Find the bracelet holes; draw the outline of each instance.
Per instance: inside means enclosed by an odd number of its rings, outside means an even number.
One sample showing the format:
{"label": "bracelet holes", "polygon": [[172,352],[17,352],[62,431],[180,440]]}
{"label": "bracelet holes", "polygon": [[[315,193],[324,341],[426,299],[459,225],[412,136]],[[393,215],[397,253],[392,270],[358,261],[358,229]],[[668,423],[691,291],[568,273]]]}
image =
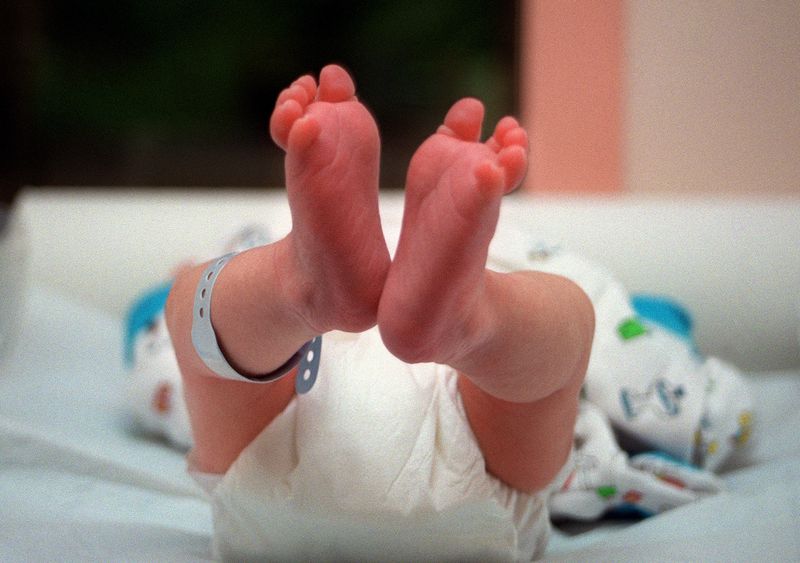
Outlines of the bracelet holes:
{"label": "bracelet holes", "polygon": [[204,318],[204,309],[205,308],[201,307],[198,312],[200,317],[200,318]]}
{"label": "bracelet holes", "polygon": [[207,291],[206,288],[203,288],[201,291],[201,299],[205,299]]}
{"label": "bracelet holes", "polygon": [[314,352],[313,350],[309,350],[307,354],[306,358],[308,362],[312,362],[314,358]]}
{"label": "bracelet holes", "polygon": [[308,381],[310,379],[311,375],[311,371],[310,369],[306,369],[303,374],[303,376],[302,376],[304,381]]}
{"label": "bracelet holes", "polygon": [[214,274],[214,271],[212,270],[207,274],[206,279],[210,281]]}

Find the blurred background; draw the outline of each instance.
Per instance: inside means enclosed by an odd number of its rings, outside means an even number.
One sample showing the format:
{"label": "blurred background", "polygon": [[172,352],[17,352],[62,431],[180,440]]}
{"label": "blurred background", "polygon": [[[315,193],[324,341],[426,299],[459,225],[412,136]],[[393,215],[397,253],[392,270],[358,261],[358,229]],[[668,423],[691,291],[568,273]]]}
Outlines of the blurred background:
{"label": "blurred background", "polygon": [[295,78],[335,60],[353,72],[359,93],[378,119],[384,144],[381,186],[401,188],[408,159],[419,142],[433,130],[452,101],[467,94],[483,99],[490,122],[509,112],[520,116],[532,135],[532,166],[524,187],[534,191],[665,193],[800,193],[800,3],[795,0],[517,0],[301,1],[119,0],[115,2],[38,0],[7,0],[0,5],[0,128],[2,135],[0,202],[10,200],[18,186],[140,186],[257,187],[282,185],[281,154],[268,138],[267,123],[277,93]]}
{"label": "blurred background", "polygon": [[[282,152],[268,139],[268,119],[279,91],[302,73],[317,73],[324,64],[337,61],[354,73],[360,97],[376,116],[383,139],[381,187],[400,190],[410,156],[458,97],[479,96],[487,106],[487,129],[503,114],[517,114],[531,135],[531,163],[523,188],[533,193],[621,197],[561,198],[586,213],[563,232],[582,239],[634,290],[656,290],[685,299],[710,337],[735,327],[739,342],[749,341],[752,322],[796,365],[800,262],[797,258],[800,190],[800,0],[375,0],[371,1],[169,0],[5,0],[0,3],[0,346],[10,300],[1,291],[16,286],[24,241],[41,250],[32,267],[55,285],[118,307],[127,298],[106,288],[99,293],[70,259],[93,249],[107,259],[129,253],[127,232],[151,229],[156,242],[164,238],[161,214],[135,206],[122,218],[110,202],[168,199],[183,209],[189,187],[200,201],[233,200],[235,188],[282,187]],[[52,187],[28,192],[36,218],[27,240],[12,224],[12,201],[22,186]],[[161,275],[144,244],[135,278],[125,267],[115,282],[120,288],[141,287]],[[724,355],[745,361],[749,353],[743,348]],[[174,226],[168,237],[189,236]],[[115,226],[110,240],[102,225]]]}
{"label": "blurred background", "polygon": [[466,0],[382,1],[337,2],[320,0],[285,2],[253,0],[185,1],[120,0],[116,2],[9,0],[0,9],[0,54],[4,62],[2,84],[5,192],[16,184],[98,186],[175,186],[254,187],[282,185],[282,154],[269,140],[268,119],[278,93],[302,73],[316,73],[328,62],[338,62],[354,73],[360,97],[376,115],[384,142],[381,185],[402,187],[405,168],[414,148],[436,128],[448,106],[460,96],[471,95],[484,99],[490,119],[513,112],[516,106],[516,54],[517,4],[513,1]]}

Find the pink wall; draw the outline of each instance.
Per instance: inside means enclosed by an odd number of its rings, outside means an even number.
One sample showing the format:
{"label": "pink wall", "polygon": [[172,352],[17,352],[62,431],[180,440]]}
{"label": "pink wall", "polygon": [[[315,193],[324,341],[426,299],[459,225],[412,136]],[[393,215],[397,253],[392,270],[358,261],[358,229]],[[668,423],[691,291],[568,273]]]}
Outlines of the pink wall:
{"label": "pink wall", "polygon": [[532,165],[524,188],[534,191],[585,192],[684,193],[800,194],[800,1],[774,0],[765,3],[740,0],[520,0],[521,12],[520,55],[521,117],[530,134]]}
{"label": "pink wall", "polygon": [[633,193],[708,194],[739,195],[800,194],[800,3],[796,0],[772,0],[763,3],[750,0],[688,0],[650,1],[626,1],[627,53],[625,120],[625,190]]}
{"label": "pink wall", "polygon": [[624,11],[623,0],[521,0],[521,119],[531,135],[531,152],[532,162],[525,188],[532,191],[613,192],[620,190],[623,184],[623,123]]}

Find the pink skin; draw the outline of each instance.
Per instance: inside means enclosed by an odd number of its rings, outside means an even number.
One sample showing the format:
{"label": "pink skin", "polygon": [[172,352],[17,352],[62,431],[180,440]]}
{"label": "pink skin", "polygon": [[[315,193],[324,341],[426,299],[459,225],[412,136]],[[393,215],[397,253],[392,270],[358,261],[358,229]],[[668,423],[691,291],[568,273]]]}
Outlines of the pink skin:
{"label": "pink skin", "polygon": [[[236,256],[217,279],[212,302],[214,328],[228,360],[242,372],[265,373],[280,365],[309,338],[329,330],[360,331],[378,324],[385,343],[394,354],[408,362],[433,361],[450,364],[462,374],[459,386],[472,428],[484,453],[488,470],[517,489],[533,491],[546,485],[562,465],[570,447],[578,394],[586,367],[593,328],[592,306],[578,288],[563,278],[528,272],[501,275],[484,269],[488,245],[495,230],[501,196],[516,187],[526,170],[527,136],[512,117],[499,121],[490,140],[479,143],[483,109],[479,101],[465,98],[452,106],[439,130],[420,146],[408,170],[404,221],[397,253],[391,265],[380,227],[377,204],[379,145],[377,129],[367,110],[357,101],[352,80],[340,66],[324,67],[318,84],[308,75],[297,80],[279,96],[270,124],[273,140],[286,151],[286,181],[294,228],[284,240]],[[223,473],[248,443],[287,406],[293,395],[292,374],[273,384],[260,386],[215,378],[198,359],[190,339],[191,305],[202,264],[180,274],[168,301],[167,320],[185,383],[185,392],[195,439],[192,462],[199,470]]]}
{"label": "pink skin", "polygon": [[485,143],[479,142],[484,109],[478,100],[467,98],[459,101],[450,109],[438,131],[423,143],[412,158],[407,175],[405,208],[400,241],[385,288],[380,313],[380,328],[386,344],[395,355],[409,362],[428,361],[450,364],[455,357],[472,347],[484,332],[485,326],[475,313],[481,298],[488,247],[497,225],[501,197],[520,183],[527,166],[527,134],[512,117],[506,117],[499,122],[491,138]]}
{"label": "pink skin", "polygon": [[[269,128],[276,143],[286,151],[286,184],[294,224],[291,233],[281,241],[240,254],[227,265],[215,284],[212,303],[213,324],[220,346],[231,364],[243,373],[264,374],[283,364],[306,341],[329,330],[362,331],[375,325],[377,308],[390,261],[378,216],[378,184],[380,148],[377,126],[366,108],[356,100],[354,83],[343,69],[333,65],[323,68],[318,86],[311,76],[301,77],[279,95]],[[177,277],[167,304],[167,322],[184,382],[184,389],[195,440],[190,462],[199,470],[222,474],[251,440],[286,407],[293,397],[293,372],[272,385],[256,385],[217,378],[198,358],[191,342],[191,309],[196,285],[205,264],[184,271]]]}
{"label": "pink skin", "polygon": [[386,347],[405,362],[437,362],[452,366],[460,372],[459,387],[471,426],[482,449],[489,471],[510,485],[525,491],[538,490],[548,484],[564,462],[570,450],[580,388],[585,374],[594,330],[593,307],[583,292],[566,278],[533,272],[501,274],[485,269],[488,247],[497,225],[501,197],[519,185],[527,166],[527,134],[511,116],[501,119],[487,142],[479,143],[483,114],[481,102],[465,98],[452,106],[438,132],[426,140],[413,156],[407,176],[405,211],[399,244],[383,292],[378,314],[378,325]]}
{"label": "pink skin", "polygon": [[322,69],[319,88],[311,76],[303,76],[280,94],[269,125],[273,140],[286,151],[285,169],[288,195],[293,221],[291,255],[296,267],[284,271],[289,283],[285,284],[286,290],[298,289],[298,294],[291,296],[300,303],[301,313],[318,334],[334,329],[356,332],[375,326],[377,306],[389,265],[389,256],[378,216],[378,190],[380,147],[378,131],[373,118],[355,96],[355,86],[349,75],[339,67],[331,65]]}

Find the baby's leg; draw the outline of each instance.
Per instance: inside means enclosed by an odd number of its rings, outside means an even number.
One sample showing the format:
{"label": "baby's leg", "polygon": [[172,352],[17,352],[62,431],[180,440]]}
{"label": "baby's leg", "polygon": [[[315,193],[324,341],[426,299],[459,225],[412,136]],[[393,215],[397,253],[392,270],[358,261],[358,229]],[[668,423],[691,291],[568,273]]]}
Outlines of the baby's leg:
{"label": "baby's leg", "polygon": [[459,385],[470,422],[492,473],[514,487],[530,491],[542,488],[554,477],[570,452],[579,391],[588,362],[594,322],[593,309],[588,299],[578,287],[564,278],[533,272],[500,274],[485,269],[488,247],[496,226],[501,196],[518,185],[527,167],[527,136],[512,117],[502,119],[487,143],[478,143],[484,109],[478,100],[466,99],[454,104],[438,132],[423,143],[411,161],[407,178],[405,211],[400,241],[380,302],[378,322],[385,344],[394,354],[408,362],[433,361],[450,365],[461,373]]}
{"label": "baby's leg", "polygon": [[[380,225],[377,196],[380,146],[377,128],[367,109],[355,99],[353,82],[342,68],[330,65],[322,70],[318,86],[311,76],[301,77],[279,96],[270,124],[272,137],[286,152],[286,181],[293,222],[292,232],[281,241],[242,253],[230,261],[217,280],[212,297],[213,325],[219,344],[230,364],[244,374],[265,374],[284,364],[308,339],[333,329],[360,331],[375,325],[379,299],[389,266],[389,256]],[[199,471],[224,473],[246,445],[287,406],[294,394],[293,372],[277,382],[263,385],[222,379],[208,370],[197,355],[191,340],[192,308],[196,286],[205,264],[180,274],[174,285],[167,304],[167,322],[181,371],[195,444],[191,460]]]}

